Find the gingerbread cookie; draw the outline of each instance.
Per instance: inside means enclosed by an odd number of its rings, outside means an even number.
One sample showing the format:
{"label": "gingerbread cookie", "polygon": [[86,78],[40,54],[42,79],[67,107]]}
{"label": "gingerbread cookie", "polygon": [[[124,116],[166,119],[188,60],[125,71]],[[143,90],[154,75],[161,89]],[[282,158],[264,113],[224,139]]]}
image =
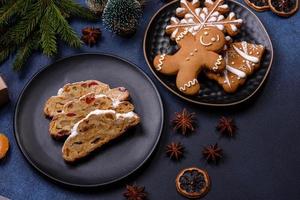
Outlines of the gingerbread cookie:
{"label": "gingerbread cookie", "polygon": [[156,70],[163,74],[168,75],[177,75],[176,82],[177,88],[183,93],[187,95],[194,95],[198,93],[200,89],[200,85],[197,79],[198,75],[202,69],[206,69],[210,71],[218,72],[222,71],[225,67],[225,62],[222,57],[222,56],[217,53],[224,48],[225,42],[225,38],[223,32],[215,28],[211,27],[209,28],[205,28],[201,30],[194,36],[186,29],[177,36],[176,41],[180,48],[174,55],[170,55],[162,54],[156,56],[153,63]]}
{"label": "gingerbread cookie", "polygon": [[251,44],[244,41],[242,42],[232,43],[229,48],[225,53],[226,68],[223,72],[218,74],[210,72],[206,72],[208,78],[215,80],[222,86],[225,91],[229,93],[233,93],[237,90],[240,85],[243,85],[247,77],[253,73],[254,71],[260,67],[260,63],[265,49],[262,45]]}
{"label": "gingerbread cookie", "polygon": [[[189,0],[180,0],[180,7],[176,9],[176,17],[172,17],[170,21],[170,25],[166,26],[166,33],[170,35],[172,40],[175,40],[179,33],[180,33],[180,29],[186,29],[195,36],[201,29],[208,27],[213,27],[217,28],[222,31],[226,34],[230,36],[234,36],[239,33],[239,28],[242,23],[242,19],[237,19],[234,12],[229,12],[229,8],[227,4],[223,4],[225,0],[215,0],[217,1],[207,0],[205,2],[205,8],[199,8],[200,4],[199,0],[187,1]],[[229,15],[226,18],[224,15],[225,13]],[[227,40],[230,40],[230,37],[226,37]],[[180,20],[179,18],[184,18]]]}

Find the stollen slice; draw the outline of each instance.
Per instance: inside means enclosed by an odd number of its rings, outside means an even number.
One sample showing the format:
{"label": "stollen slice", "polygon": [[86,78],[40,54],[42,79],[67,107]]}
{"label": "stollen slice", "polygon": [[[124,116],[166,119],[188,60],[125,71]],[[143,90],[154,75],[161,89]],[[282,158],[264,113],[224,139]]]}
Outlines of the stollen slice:
{"label": "stollen slice", "polygon": [[115,98],[119,100],[128,100],[129,96],[129,92],[123,87],[121,87],[110,89],[109,85],[106,84],[96,80],[88,80],[86,81],[77,82],[73,83],[69,83],[64,86],[60,89],[59,90],[56,96],[53,96],[48,99],[45,104],[44,109],[44,113],[47,117],[51,118],[60,113],[61,113],[64,106],[68,102],[81,97],[92,92],[96,94],[104,94],[110,97]]}
{"label": "stollen slice", "polygon": [[126,130],[139,124],[140,120],[139,116],[133,112],[124,113],[120,114],[113,110],[96,110],[87,115],[88,116],[76,123],[72,129],[72,132],[65,142],[62,149],[62,154],[65,161],[69,162],[73,162],[84,157],[85,157],[95,150],[101,147],[105,144],[124,134]]}
{"label": "stollen slice", "polygon": [[116,99],[111,98],[106,95],[97,95],[94,93],[90,93],[78,99],[73,100],[65,104],[62,110],[62,113],[55,115],[52,119],[49,126],[49,131],[51,136],[57,139],[65,138],[67,136],[71,134],[71,130],[74,125],[79,121],[87,116],[91,112],[98,109],[103,110],[114,110],[119,113],[126,113],[134,110],[134,106],[130,102],[126,101],[120,101]]}

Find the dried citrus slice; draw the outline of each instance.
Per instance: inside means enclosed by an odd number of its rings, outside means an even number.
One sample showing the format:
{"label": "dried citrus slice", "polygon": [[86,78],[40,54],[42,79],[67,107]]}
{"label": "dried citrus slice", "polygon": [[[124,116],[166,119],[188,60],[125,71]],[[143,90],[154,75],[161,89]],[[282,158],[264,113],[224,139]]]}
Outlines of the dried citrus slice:
{"label": "dried citrus slice", "polygon": [[6,155],[9,149],[9,141],[7,137],[3,134],[0,134],[0,159],[4,158]]}
{"label": "dried citrus slice", "polygon": [[257,11],[261,12],[262,11],[269,10],[270,8],[268,0],[244,0],[249,6]]}
{"label": "dried citrus slice", "polygon": [[272,11],[273,12],[280,16],[287,17],[288,17],[294,14],[298,11],[299,5],[299,0],[269,0],[269,4]]}
{"label": "dried citrus slice", "polygon": [[202,197],[206,195],[210,188],[210,179],[207,172],[205,170],[194,167],[190,167],[192,168],[187,168],[180,171],[176,178],[176,187],[178,192],[185,197],[195,199],[193,198],[198,198]]}

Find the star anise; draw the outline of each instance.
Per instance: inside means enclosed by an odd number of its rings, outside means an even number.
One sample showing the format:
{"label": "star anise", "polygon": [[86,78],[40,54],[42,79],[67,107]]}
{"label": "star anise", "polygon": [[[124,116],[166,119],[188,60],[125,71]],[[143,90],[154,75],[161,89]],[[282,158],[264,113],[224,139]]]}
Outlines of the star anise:
{"label": "star anise", "polygon": [[220,131],[221,134],[226,135],[230,137],[233,137],[235,135],[237,128],[233,119],[232,118],[228,118],[223,116],[223,117],[220,118],[218,123],[217,127],[216,127],[218,131]]}
{"label": "star anise", "polygon": [[99,28],[87,27],[83,29],[82,30],[82,35],[81,40],[85,42],[87,45],[92,46],[97,43],[97,42],[101,35],[101,30]]}
{"label": "star anise", "polygon": [[172,142],[172,143],[166,146],[166,152],[167,154],[170,158],[171,159],[179,160],[183,155],[184,149],[183,145],[179,142],[178,143]]}
{"label": "star anise", "polygon": [[174,129],[176,130],[180,130],[183,135],[185,135],[189,132],[193,132],[195,130],[194,125],[195,127],[195,113],[190,113],[184,108],[182,112],[175,113],[175,119],[172,120],[172,121],[174,125]]}
{"label": "star anise", "polygon": [[222,158],[223,154],[223,150],[219,147],[217,143],[214,145],[210,145],[206,147],[205,146],[202,152],[203,156],[207,161],[208,162],[212,162],[216,163]]}
{"label": "star anise", "polygon": [[126,197],[127,200],[146,200],[147,194],[145,191],[145,187],[141,187],[136,185],[128,185],[126,186],[126,190],[123,194],[125,198]]}

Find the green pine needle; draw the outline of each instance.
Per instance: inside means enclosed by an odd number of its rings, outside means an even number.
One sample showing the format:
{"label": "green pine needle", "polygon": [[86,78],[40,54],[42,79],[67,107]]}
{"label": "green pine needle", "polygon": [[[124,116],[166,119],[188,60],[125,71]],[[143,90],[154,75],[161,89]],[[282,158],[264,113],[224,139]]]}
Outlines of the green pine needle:
{"label": "green pine needle", "polygon": [[70,46],[77,48],[81,46],[82,42],[76,33],[68,23],[67,19],[74,17],[78,17],[90,20],[95,20],[96,18],[94,14],[87,9],[74,2],[74,0],[10,0],[12,1],[4,0],[0,0],[0,28],[5,31],[0,36],[0,42],[1,46],[0,53],[0,63],[4,62],[8,57],[16,52],[15,61],[13,65],[15,70],[20,70],[34,50],[41,49],[43,53],[49,56],[54,56],[57,52],[57,38],[58,36]]}
{"label": "green pine needle", "polygon": [[14,53],[16,48],[15,46],[10,46],[12,47],[3,48],[1,49],[0,54],[0,63],[4,62],[7,58],[8,60],[9,55]]}
{"label": "green pine needle", "polygon": [[37,35],[36,33],[33,37],[28,39],[26,43],[22,46],[21,47],[17,52],[15,60],[13,65],[13,69],[17,71],[19,71],[22,67],[26,61],[32,53],[34,50],[38,49],[39,45],[39,44],[38,40],[36,36]]}
{"label": "green pine needle", "polygon": [[89,20],[96,20],[97,18],[95,15],[86,8],[82,7],[81,5],[77,4],[72,0],[57,0],[59,1],[55,4],[62,10],[64,10],[69,17],[78,17]]}
{"label": "green pine needle", "polygon": [[20,21],[13,26],[9,28],[7,32],[3,35],[2,35],[0,39],[0,43],[5,46],[10,46],[8,45],[14,44],[19,45],[17,44],[22,44],[26,38],[30,35],[33,30],[38,24],[40,20],[41,16],[41,4],[39,2],[32,4],[28,9],[26,15],[22,17],[17,21]]}
{"label": "green pine needle", "polygon": [[60,35],[61,39],[68,43],[71,47],[77,48],[81,47],[82,43],[82,42],[75,32],[68,23],[66,19],[63,16],[56,5],[52,5],[53,7],[54,15],[52,20],[57,26],[57,33]]}
{"label": "green pine needle", "polygon": [[53,21],[48,21],[53,18],[54,14],[54,11],[53,6],[49,6],[46,10],[45,14],[42,19],[41,22],[40,26],[41,36],[41,41],[40,39],[42,49],[44,54],[45,54],[48,56],[52,56],[57,52],[56,35],[56,31],[57,27]]}
{"label": "green pine needle", "polygon": [[18,11],[18,6],[22,0],[18,0],[20,1],[11,1],[7,4],[3,5],[0,9],[0,25],[2,26],[8,22]]}

